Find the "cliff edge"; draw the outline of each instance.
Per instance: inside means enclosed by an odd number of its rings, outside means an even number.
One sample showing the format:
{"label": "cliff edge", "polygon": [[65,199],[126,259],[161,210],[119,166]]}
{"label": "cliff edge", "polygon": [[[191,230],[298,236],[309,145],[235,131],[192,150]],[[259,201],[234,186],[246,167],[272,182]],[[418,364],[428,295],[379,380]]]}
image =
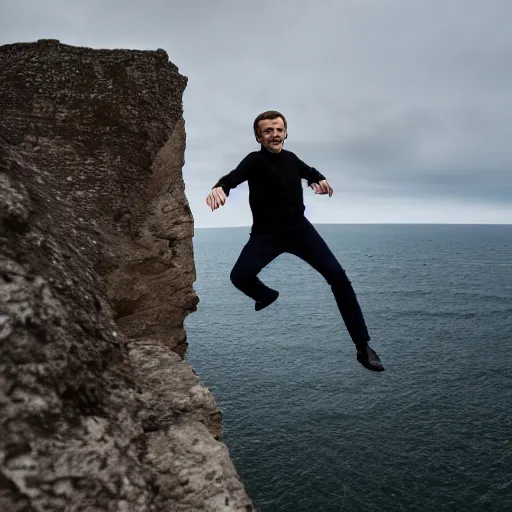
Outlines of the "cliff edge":
{"label": "cliff edge", "polygon": [[186,199],[182,172],[186,141],[181,97],[188,81],[169,60],[165,51],[98,50],[68,46],[54,40],[0,46],[0,511],[110,511],[114,512],[181,511],[251,511],[252,505],[220,439],[222,417],[213,397],[182,358],[187,346],[184,319],[199,303],[194,291],[193,218]]}

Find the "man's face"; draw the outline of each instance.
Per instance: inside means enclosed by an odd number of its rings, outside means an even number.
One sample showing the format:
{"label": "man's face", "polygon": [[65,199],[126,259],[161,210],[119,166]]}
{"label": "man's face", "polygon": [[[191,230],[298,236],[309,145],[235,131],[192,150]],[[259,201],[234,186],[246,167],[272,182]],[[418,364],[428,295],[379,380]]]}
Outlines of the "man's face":
{"label": "man's face", "polygon": [[284,141],[286,136],[286,132],[284,126],[283,118],[279,117],[271,120],[262,120],[258,122],[259,136],[258,140],[269,152],[277,153],[282,150]]}

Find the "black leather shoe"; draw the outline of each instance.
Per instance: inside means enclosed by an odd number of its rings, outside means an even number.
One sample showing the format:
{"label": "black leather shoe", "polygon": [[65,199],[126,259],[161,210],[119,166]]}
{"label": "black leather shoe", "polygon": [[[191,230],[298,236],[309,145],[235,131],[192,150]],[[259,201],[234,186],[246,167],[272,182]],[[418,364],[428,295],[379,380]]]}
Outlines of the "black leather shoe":
{"label": "black leather shoe", "polygon": [[357,348],[357,359],[360,364],[366,368],[372,371],[378,371],[376,372],[384,371],[384,368],[377,353],[369,346],[365,345]]}
{"label": "black leather shoe", "polygon": [[279,292],[274,290],[273,289],[273,294],[270,298],[265,301],[256,301],[255,306],[255,311],[259,311],[265,308],[274,302],[279,296]]}

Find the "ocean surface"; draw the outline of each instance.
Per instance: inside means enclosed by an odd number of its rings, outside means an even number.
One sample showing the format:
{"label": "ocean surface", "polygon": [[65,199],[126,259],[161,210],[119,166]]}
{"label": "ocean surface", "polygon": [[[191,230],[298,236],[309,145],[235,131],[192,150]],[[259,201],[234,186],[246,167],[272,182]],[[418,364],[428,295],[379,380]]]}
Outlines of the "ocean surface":
{"label": "ocean surface", "polygon": [[189,347],[187,359],[216,397],[223,414],[224,434],[223,439],[245,487],[260,512],[401,511],[512,511],[512,225],[316,225],[348,274],[362,307],[374,346],[387,370],[377,375],[356,363],[354,348],[343,324],[329,286],[318,273],[294,256],[281,255],[260,274],[261,279],[280,291],[280,297],[272,306],[256,314],[253,302],[232,286],[228,275],[249,235],[249,228],[195,229],[194,246],[197,275],[195,288],[200,298],[198,310],[186,318]]}

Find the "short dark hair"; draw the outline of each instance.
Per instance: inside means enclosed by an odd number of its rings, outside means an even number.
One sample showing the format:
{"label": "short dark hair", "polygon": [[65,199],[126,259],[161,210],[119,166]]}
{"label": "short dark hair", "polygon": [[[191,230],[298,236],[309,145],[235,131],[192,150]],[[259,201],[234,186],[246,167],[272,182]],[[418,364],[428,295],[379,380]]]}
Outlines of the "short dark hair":
{"label": "short dark hair", "polygon": [[264,120],[271,120],[279,118],[283,119],[285,131],[287,132],[287,122],[285,116],[281,113],[277,111],[273,110],[269,110],[262,113],[257,116],[253,124],[254,134],[257,141],[259,134],[258,127],[259,121]]}

